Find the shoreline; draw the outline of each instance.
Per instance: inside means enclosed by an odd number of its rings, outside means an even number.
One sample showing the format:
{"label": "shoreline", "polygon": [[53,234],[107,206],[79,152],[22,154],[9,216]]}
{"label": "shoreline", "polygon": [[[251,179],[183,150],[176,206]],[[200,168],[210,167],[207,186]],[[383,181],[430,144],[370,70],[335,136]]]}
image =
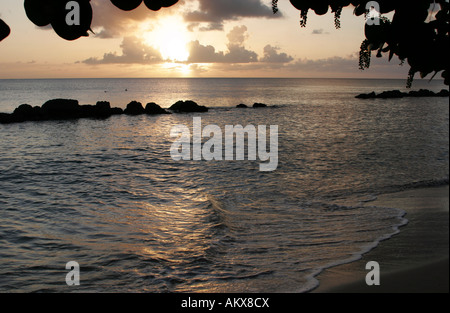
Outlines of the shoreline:
{"label": "shoreline", "polygon": [[[377,200],[363,205],[370,207],[389,207],[401,209],[406,212],[405,218],[409,221],[407,225],[400,227],[400,232],[387,240],[380,242],[378,246],[362,256],[360,260],[327,269],[315,277],[319,282],[319,286],[310,293],[449,293],[449,185],[445,186],[420,188],[393,193],[380,195]],[[380,286],[368,286],[364,281],[369,271],[364,268],[369,261],[377,261],[380,266]]]}

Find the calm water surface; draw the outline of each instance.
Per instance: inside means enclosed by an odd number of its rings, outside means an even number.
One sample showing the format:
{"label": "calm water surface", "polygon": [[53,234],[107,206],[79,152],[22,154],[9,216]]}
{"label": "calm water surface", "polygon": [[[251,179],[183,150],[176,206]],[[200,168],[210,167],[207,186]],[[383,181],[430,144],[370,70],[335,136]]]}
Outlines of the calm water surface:
{"label": "calm water surface", "polygon": [[[386,238],[398,232],[398,227],[405,223],[404,212],[393,208],[370,207],[366,204],[378,194],[402,189],[411,184],[448,183],[449,114],[448,99],[433,98],[361,101],[353,97],[363,92],[403,89],[404,81],[376,80],[182,79],[126,80],[48,80],[0,81],[0,112],[10,112],[21,103],[40,105],[49,99],[61,97],[78,99],[83,104],[107,99],[113,106],[124,107],[129,101],[156,102],[166,108],[178,100],[191,99],[212,108],[209,113],[161,116],[116,116],[105,120],[85,119],[75,121],[27,123],[0,126],[0,292],[27,292],[40,291],[61,292],[81,291],[96,292],[263,292],[308,291],[319,283],[313,278],[324,268],[354,260]],[[172,126],[180,124],[191,126],[194,116],[201,116],[205,125],[279,125],[279,166],[275,172],[259,172],[259,161],[173,161],[170,155]],[[75,288],[66,286],[65,263],[76,260],[81,266],[81,285]],[[262,102],[278,107],[256,110],[237,110],[236,104]],[[439,90],[443,87],[437,82],[422,87]]]}

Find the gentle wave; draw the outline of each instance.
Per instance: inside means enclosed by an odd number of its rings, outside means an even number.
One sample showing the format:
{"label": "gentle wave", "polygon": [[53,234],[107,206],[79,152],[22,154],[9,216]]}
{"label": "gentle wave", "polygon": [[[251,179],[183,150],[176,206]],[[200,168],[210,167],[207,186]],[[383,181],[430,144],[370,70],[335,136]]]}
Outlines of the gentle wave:
{"label": "gentle wave", "polygon": [[[393,208],[371,207],[372,202],[381,194],[409,189],[448,184],[448,104],[446,100],[408,99],[380,102],[375,105],[354,99],[354,93],[375,89],[372,82],[360,81],[248,80],[244,81],[226,80],[227,90],[236,90],[232,97],[222,97],[216,81],[208,81],[204,86],[197,81],[186,81],[198,91],[191,94],[186,86],[182,98],[203,99],[199,104],[220,107],[200,116],[204,125],[279,125],[279,166],[275,172],[261,173],[255,161],[197,161],[175,162],[170,156],[170,130],[175,125],[192,126],[194,114],[164,116],[160,118],[119,116],[104,120],[88,120],[1,125],[0,162],[0,290],[8,292],[273,292],[308,291],[318,284],[315,277],[326,268],[358,259],[365,253],[396,234],[406,222],[403,212]],[[65,285],[65,263],[76,260],[81,265],[81,284],[76,290]],[[237,103],[250,101],[270,104],[289,104],[276,109],[240,110],[233,108]],[[170,80],[154,81],[163,89],[154,96],[168,102],[181,94],[168,95]],[[380,81],[377,88],[387,90],[398,82]],[[133,94],[131,88],[126,97],[147,97],[149,91]],[[45,83],[66,87],[67,82],[37,82],[32,89]],[[114,82],[118,90],[125,90],[119,80]],[[148,87],[148,80],[137,82]],[[81,100],[81,91],[73,97]]]}

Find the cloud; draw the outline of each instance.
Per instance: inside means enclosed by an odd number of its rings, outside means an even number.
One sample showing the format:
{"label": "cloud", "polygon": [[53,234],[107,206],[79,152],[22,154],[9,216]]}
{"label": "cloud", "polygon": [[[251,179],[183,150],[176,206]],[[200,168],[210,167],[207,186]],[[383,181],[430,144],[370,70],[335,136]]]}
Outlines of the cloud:
{"label": "cloud", "polygon": [[258,61],[258,57],[257,53],[246,49],[245,47],[236,45],[229,45],[228,48],[229,50],[226,52],[218,51],[217,53],[213,46],[209,45],[206,46],[201,44],[198,40],[189,43],[189,48],[190,55],[186,63],[250,63]]}
{"label": "cloud", "polygon": [[299,59],[291,64],[289,68],[292,70],[304,72],[334,72],[353,71],[358,68],[358,64],[356,58],[350,56],[345,58],[343,57],[334,56],[334,57],[327,58],[314,60],[306,59]]}
{"label": "cloud", "polygon": [[[94,12],[92,27],[94,29],[97,38],[116,38],[128,35],[135,32],[137,27],[145,21],[155,20],[166,14],[169,14],[180,8],[183,1],[181,1],[176,5],[169,8],[164,8],[157,12],[150,11],[143,3],[137,9],[130,11],[123,11],[116,7],[108,0],[91,0],[91,4]],[[149,21],[149,27],[151,27],[151,23]]]}
{"label": "cloud", "polygon": [[[198,40],[192,41],[188,44],[189,57],[187,61],[182,63],[194,65],[197,64],[244,64],[255,64],[254,68],[259,66],[262,68],[276,68],[293,61],[293,58],[285,53],[281,52],[279,47],[275,47],[271,45],[265,45],[262,58],[260,60],[257,52],[246,49],[245,44],[249,37],[248,30],[244,24],[240,26],[235,26],[227,35],[227,51],[217,51],[215,47],[211,45],[203,45]],[[163,63],[166,61],[158,50],[146,44],[140,38],[133,36],[124,37],[121,47],[121,54],[114,52],[105,53],[102,58],[92,57],[80,62],[88,65],[111,64],[142,64],[142,65]],[[201,72],[205,71],[205,67],[198,67]]]}
{"label": "cloud", "polygon": [[214,63],[223,61],[224,57],[224,52],[216,52],[214,47],[210,45],[205,46],[200,44],[201,43],[197,40],[189,43],[188,48],[190,55],[187,62],[190,63]]}
{"label": "cloud", "polygon": [[202,24],[197,22],[195,23],[189,23],[187,27],[188,30],[192,32],[196,30],[198,28],[199,31],[212,31],[216,30],[221,31],[223,30],[223,24],[221,23],[210,23],[205,26],[199,26]]}
{"label": "cloud", "polygon": [[250,63],[258,61],[258,56],[256,52],[245,49],[244,43],[248,37],[247,26],[235,26],[227,35],[228,41],[227,48],[228,46],[228,52],[217,52],[213,46],[209,45],[207,46],[201,45],[199,41],[192,41],[189,45],[190,56],[187,62],[190,63]]}
{"label": "cloud", "polygon": [[125,37],[121,45],[122,51],[122,55],[118,55],[115,53],[105,53],[102,59],[94,58],[89,58],[81,62],[89,65],[106,64],[150,64],[161,63],[163,59],[160,52],[154,48],[144,44],[139,38],[132,36],[128,37]]}
{"label": "cloud", "polygon": [[313,35],[317,35],[328,34],[330,33],[326,32],[322,29],[314,29],[312,32]]}
{"label": "cloud", "polygon": [[244,43],[248,38],[247,27],[244,25],[240,26],[237,26],[232,29],[227,35],[230,44],[235,45],[242,46]]}
{"label": "cloud", "polygon": [[191,30],[201,24],[199,23],[207,23],[207,27],[199,27],[199,30],[223,30],[223,25],[225,21],[236,20],[247,17],[280,18],[283,14],[279,13],[275,15],[270,7],[264,4],[262,0],[199,0],[199,9],[189,12],[184,15],[185,20],[191,23],[190,28]]}
{"label": "cloud", "polygon": [[385,58],[378,58],[372,57],[371,66],[370,68],[364,71],[360,71],[358,64],[358,53],[357,53],[344,57],[337,56],[315,60],[305,59],[299,59],[294,62],[288,64],[284,67],[291,72],[301,74],[312,74],[312,76],[319,75],[322,77],[328,76],[333,77],[349,77],[347,76],[356,77],[406,77],[408,70],[408,66],[398,66],[395,59],[390,62]]}
{"label": "cloud", "polygon": [[237,20],[247,17],[278,18],[282,17],[281,13],[274,15],[271,8],[264,3],[264,0],[209,0],[185,1],[181,0],[175,5],[168,8],[164,8],[157,12],[154,12],[147,9],[144,4],[132,11],[123,11],[114,6],[109,0],[90,0],[95,14],[94,15],[92,26],[96,34],[96,38],[116,38],[128,35],[142,22],[147,21],[155,20],[173,13],[182,14],[187,24],[190,31],[197,29],[201,31],[224,30],[224,22]]}
{"label": "cloud", "polygon": [[281,49],[280,48],[271,46],[272,45],[266,45],[264,48],[264,57],[260,60],[261,62],[270,63],[288,63],[294,60],[295,59],[291,56],[290,56],[285,53],[279,53],[277,52]]}

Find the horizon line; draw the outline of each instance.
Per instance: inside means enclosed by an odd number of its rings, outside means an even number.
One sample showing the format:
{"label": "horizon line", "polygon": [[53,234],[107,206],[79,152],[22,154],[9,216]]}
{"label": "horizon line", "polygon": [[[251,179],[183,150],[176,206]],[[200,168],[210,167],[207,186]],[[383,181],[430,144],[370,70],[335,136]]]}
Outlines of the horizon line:
{"label": "horizon line", "polygon": [[[356,80],[405,80],[408,78],[377,77],[372,77],[374,78],[366,77],[65,77],[55,78],[57,77],[49,78],[42,77],[38,78],[28,78],[0,78],[0,80],[73,80],[96,79],[334,79],[339,80],[343,79]],[[440,78],[434,78],[432,81],[444,81],[444,79]],[[417,80],[425,80],[430,81],[429,79],[422,78],[417,78]]]}

